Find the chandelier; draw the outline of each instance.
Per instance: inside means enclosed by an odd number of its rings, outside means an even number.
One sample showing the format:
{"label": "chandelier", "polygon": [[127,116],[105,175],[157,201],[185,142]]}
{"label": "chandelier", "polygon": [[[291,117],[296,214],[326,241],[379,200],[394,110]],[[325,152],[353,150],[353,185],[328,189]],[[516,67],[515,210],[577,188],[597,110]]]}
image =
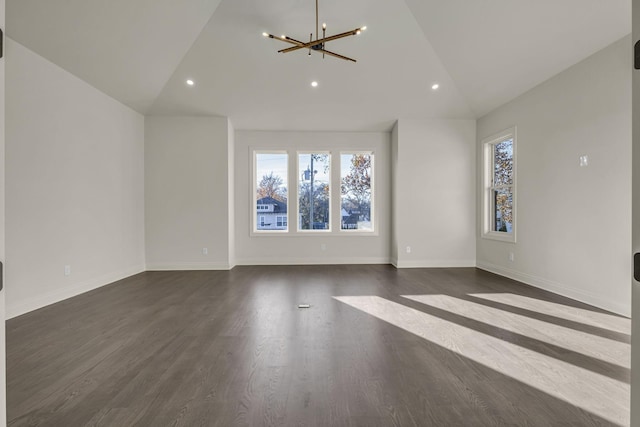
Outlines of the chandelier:
{"label": "chandelier", "polygon": [[348,61],[356,62],[356,60],[325,49],[328,42],[351,36],[358,35],[367,28],[364,26],[345,32],[331,36],[326,36],[326,24],[322,23],[322,38],[319,38],[318,4],[318,0],[315,0],[316,6],[315,12],[316,24],[315,41],[313,38],[313,33],[310,33],[309,42],[303,42],[285,35],[277,36],[264,32],[262,36],[279,40],[295,45],[291,47],[279,50],[278,53],[287,53],[307,48],[309,56],[314,51],[322,54],[323,58],[327,55],[342,59]]}

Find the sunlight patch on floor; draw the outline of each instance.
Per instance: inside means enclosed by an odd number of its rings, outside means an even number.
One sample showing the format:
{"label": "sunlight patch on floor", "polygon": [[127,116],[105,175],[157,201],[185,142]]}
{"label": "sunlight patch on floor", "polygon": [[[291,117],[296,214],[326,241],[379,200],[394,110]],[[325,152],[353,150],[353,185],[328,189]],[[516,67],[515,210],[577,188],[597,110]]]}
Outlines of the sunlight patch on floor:
{"label": "sunlight patch on floor", "polygon": [[631,334],[631,323],[629,319],[618,316],[570,306],[538,299],[510,293],[476,293],[468,295],[475,297],[484,299],[544,314],[582,323],[588,325],[626,334]]}
{"label": "sunlight patch on floor", "polygon": [[460,325],[377,296],[343,296],[334,298],[339,301],[409,332],[503,374],[614,423],[625,426],[629,424],[629,402],[630,388],[627,384],[554,358],[538,353]]}
{"label": "sunlight patch on floor", "polygon": [[539,320],[446,295],[402,295],[402,297],[427,305],[515,333],[551,344],[626,368],[630,368],[630,345],[584,332],[568,328]]}

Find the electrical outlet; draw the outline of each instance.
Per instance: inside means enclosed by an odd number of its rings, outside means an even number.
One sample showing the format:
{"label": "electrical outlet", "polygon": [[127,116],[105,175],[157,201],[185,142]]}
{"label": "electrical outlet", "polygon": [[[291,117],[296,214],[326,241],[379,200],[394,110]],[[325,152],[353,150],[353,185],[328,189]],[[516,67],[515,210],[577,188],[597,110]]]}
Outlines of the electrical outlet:
{"label": "electrical outlet", "polygon": [[206,247],[202,249],[202,254],[204,255],[208,255],[208,247],[207,249]]}
{"label": "electrical outlet", "polygon": [[509,261],[512,262],[514,261],[514,254],[515,253],[511,252],[509,254]]}
{"label": "electrical outlet", "polygon": [[70,265],[65,265],[64,268],[64,274],[65,276],[69,276],[71,273],[71,269]]}
{"label": "electrical outlet", "polygon": [[411,253],[411,248],[412,247],[408,246],[406,248],[406,253]]}
{"label": "electrical outlet", "polygon": [[583,155],[579,157],[579,161],[580,167],[587,167],[589,164],[589,159],[587,155]]}
{"label": "electrical outlet", "polygon": [[325,251],[326,249],[326,244],[322,243],[320,246],[322,251]]}

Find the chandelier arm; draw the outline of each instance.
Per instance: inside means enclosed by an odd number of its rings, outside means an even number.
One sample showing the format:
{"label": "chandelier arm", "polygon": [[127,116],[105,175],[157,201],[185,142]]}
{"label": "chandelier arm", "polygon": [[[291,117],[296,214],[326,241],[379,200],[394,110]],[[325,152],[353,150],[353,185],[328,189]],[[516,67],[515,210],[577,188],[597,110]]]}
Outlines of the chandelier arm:
{"label": "chandelier arm", "polygon": [[301,41],[288,37],[290,36],[286,36],[286,38],[280,40],[286,41],[290,43],[295,44],[299,46],[301,46],[305,44],[306,43]]}
{"label": "chandelier arm", "polygon": [[266,35],[270,38],[297,45],[297,46],[304,45],[305,45],[305,43],[287,36],[284,38],[272,35],[273,34],[268,34]]}
{"label": "chandelier arm", "polygon": [[329,36],[318,40],[312,41],[308,43],[302,43],[301,45],[277,51],[281,53],[286,53],[300,49],[304,48],[308,48],[312,46],[325,43],[331,41],[350,36],[356,35],[360,28],[358,28],[353,30],[338,34],[333,36]]}
{"label": "chandelier arm", "polygon": [[322,49],[318,49],[317,51],[327,55],[331,56],[345,60],[354,62],[358,62],[356,60],[349,57],[344,56],[333,52]]}

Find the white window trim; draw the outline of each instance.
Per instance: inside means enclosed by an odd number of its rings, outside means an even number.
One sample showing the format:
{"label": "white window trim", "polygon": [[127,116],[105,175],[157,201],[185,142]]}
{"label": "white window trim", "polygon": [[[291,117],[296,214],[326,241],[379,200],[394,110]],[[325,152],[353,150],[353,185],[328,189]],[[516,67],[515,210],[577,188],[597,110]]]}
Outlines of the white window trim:
{"label": "white window trim", "polygon": [[[485,138],[481,140],[482,156],[482,214],[482,224],[481,237],[487,239],[511,243],[516,243],[517,221],[517,134],[515,126]],[[493,172],[493,145],[510,138],[513,138],[513,180],[512,191],[513,195],[512,200],[512,233],[492,231],[493,217],[493,213],[490,190],[492,188]]]}
{"label": "white window trim", "polygon": [[[251,211],[250,236],[271,235],[278,235],[287,234],[291,231],[289,225],[291,203],[290,202],[290,183],[289,183],[291,175],[290,167],[291,163],[290,158],[290,153],[286,150],[277,150],[250,148],[252,156],[251,168],[250,172],[251,176],[251,183],[250,202],[249,204]],[[259,216],[256,202],[257,184],[257,154],[287,154],[287,209],[287,229],[281,230],[276,229],[262,230],[258,229],[259,221]]]}
{"label": "white window trim", "polygon": [[[296,151],[296,176],[297,174],[295,195],[296,199],[296,209],[295,213],[296,221],[296,232],[304,235],[313,234],[330,234],[333,230],[335,218],[333,211],[333,196],[334,192],[333,188],[333,173],[334,165],[333,152],[329,150],[305,150],[303,151]],[[298,192],[301,180],[300,175],[300,155],[310,155],[313,154],[325,154],[329,156],[329,229],[313,229],[313,225],[310,230],[301,229],[300,218],[300,202]],[[311,218],[311,224],[313,224],[313,220]]]}
{"label": "white window trim", "polygon": [[[342,166],[342,154],[347,155],[366,154],[371,156],[371,202],[370,219],[373,229],[371,230],[342,230],[341,215],[338,215],[340,223],[338,229],[339,233],[351,235],[364,235],[366,236],[377,235],[378,228],[376,211],[377,209],[375,202],[375,178],[376,174],[375,169],[375,154],[373,150],[346,150],[339,152],[339,167],[338,173],[340,186],[342,182],[341,170]],[[338,199],[339,201],[338,206],[340,213],[342,208],[342,191],[340,187],[338,194]]]}
{"label": "white window trim", "polygon": [[[341,237],[352,236],[362,238],[379,236],[378,207],[375,201],[375,188],[374,184],[376,172],[375,167],[376,150],[370,148],[342,147],[336,149],[324,146],[299,151],[291,147],[287,148],[275,147],[262,148],[257,146],[249,146],[249,153],[251,161],[249,174],[252,190],[249,195],[250,220],[249,229],[249,237],[272,237],[276,236],[299,237],[317,236],[326,237]],[[340,160],[337,164],[334,159],[342,154],[369,154],[373,155],[372,164],[372,202],[373,208],[371,214],[373,230],[341,230],[340,222],[341,216],[341,191],[334,188],[337,183],[338,187],[341,183]],[[298,230],[299,225],[298,186],[299,154],[312,154],[327,154],[331,155],[330,174],[330,230]],[[255,196],[257,189],[257,154],[284,154],[288,155],[287,192],[288,207],[287,212],[287,230],[257,230],[258,215]],[[290,199],[293,193],[295,201]],[[295,204],[295,211],[291,208]]]}

